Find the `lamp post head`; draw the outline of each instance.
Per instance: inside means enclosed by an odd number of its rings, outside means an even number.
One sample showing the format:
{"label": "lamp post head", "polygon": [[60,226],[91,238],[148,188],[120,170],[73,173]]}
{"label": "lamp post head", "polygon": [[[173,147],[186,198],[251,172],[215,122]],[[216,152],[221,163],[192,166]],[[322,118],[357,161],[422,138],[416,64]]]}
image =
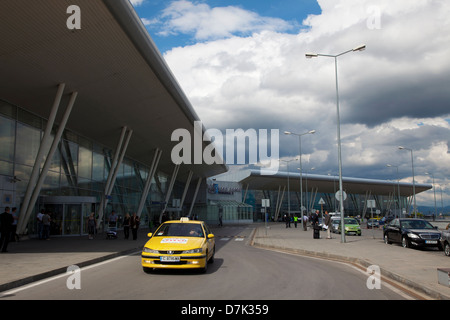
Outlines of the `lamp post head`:
{"label": "lamp post head", "polygon": [[307,133],[312,134],[313,134],[317,131],[315,130],[311,130]]}
{"label": "lamp post head", "polygon": [[366,45],[364,44],[365,45],[361,45],[352,49],[352,51],[364,51],[366,49]]}
{"label": "lamp post head", "polygon": [[305,54],[306,58],[308,58],[309,59],[314,57],[318,57],[318,54],[316,53],[307,53]]}
{"label": "lamp post head", "polygon": [[284,130],[284,134],[287,135],[291,135],[292,133],[293,132],[285,131]]}

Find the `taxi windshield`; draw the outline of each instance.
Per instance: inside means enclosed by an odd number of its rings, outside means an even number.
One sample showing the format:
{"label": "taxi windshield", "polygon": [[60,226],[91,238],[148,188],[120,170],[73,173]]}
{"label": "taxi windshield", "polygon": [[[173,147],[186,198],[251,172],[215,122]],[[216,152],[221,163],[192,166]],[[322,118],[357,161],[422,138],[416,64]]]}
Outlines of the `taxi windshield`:
{"label": "taxi windshield", "polygon": [[204,237],[202,228],[200,224],[182,223],[165,223],[156,231],[155,236],[174,236],[195,237]]}

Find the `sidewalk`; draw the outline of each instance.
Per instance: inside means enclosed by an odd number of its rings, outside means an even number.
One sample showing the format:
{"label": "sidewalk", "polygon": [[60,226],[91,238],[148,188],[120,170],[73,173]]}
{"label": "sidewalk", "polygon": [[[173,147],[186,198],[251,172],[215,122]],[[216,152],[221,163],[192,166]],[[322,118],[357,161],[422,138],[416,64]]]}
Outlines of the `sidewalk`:
{"label": "sidewalk", "polygon": [[[450,299],[450,288],[438,283],[437,274],[437,268],[450,268],[450,258],[445,256],[443,252],[424,250],[405,249],[398,245],[387,245],[383,243],[381,230],[374,229],[375,239],[372,235],[372,230],[363,229],[363,236],[346,236],[346,243],[341,243],[340,235],[332,233],[333,239],[325,239],[327,233],[321,232],[322,239],[313,239],[312,230],[304,231],[300,227],[285,228],[285,223],[270,223],[268,230],[263,223],[256,223],[248,226],[256,228],[253,234],[252,244],[256,247],[281,250],[301,254],[347,262],[356,263],[365,267],[372,265],[378,265],[381,269],[381,275],[398,281],[430,296],[435,299]],[[148,229],[140,229],[137,241],[123,239],[123,235],[120,231],[117,239],[107,240],[105,234],[98,234],[94,240],[88,240],[87,236],[55,237],[48,241],[32,239],[10,244],[8,248],[9,253],[0,254],[0,292],[66,272],[69,265],[76,265],[81,267],[133,252],[139,252],[147,240]]]}
{"label": "sidewalk", "polygon": [[81,267],[99,262],[129,253],[142,250],[143,246],[148,239],[147,234],[150,229],[139,229],[137,240],[132,240],[132,234],[128,240],[124,240],[122,232],[118,232],[118,239],[106,239],[106,234],[97,234],[94,240],[89,240],[87,235],[83,236],[52,237],[48,240],[29,239],[17,242],[9,243],[8,248],[8,253],[0,253],[0,292],[4,291],[62,273],[66,273],[68,266],[73,265]]}
{"label": "sidewalk", "polygon": [[432,249],[406,249],[396,244],[388,245],[383,242],[382,230],[362,229],[362,236],[346,235],[346,243],[341,243],[341,234],[332,234],[332,239],[326,239],[326,232],[321,231],[321,239],[313,239],[313,230],[303,231],[299,224],[297,229],[292,222],[290,228],[286,228],[284,223],[269,223],[267,230],[263,224],[259,224],[255,232],[252,244],[257,247],[282,250],[299,254],[359,264],[365,268],[371,265],[376,265],[380,267],[382,277],[390,278],[427,295],[435,299],[450,300],[450,288],[438,283],[438,277],[437,268],[450,268],[450,258],[445,256],[443,252]]}

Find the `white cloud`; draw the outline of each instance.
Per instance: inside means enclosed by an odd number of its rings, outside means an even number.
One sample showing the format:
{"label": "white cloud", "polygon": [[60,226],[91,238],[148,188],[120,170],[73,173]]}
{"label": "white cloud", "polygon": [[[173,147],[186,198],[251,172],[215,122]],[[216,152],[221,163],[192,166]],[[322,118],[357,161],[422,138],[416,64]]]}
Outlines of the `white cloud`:
{"label": "white cloud", "polygon": [[[393,1],[389,0],[318,0],[322,10],[320,15],[310,16],[303,23],[309,27],[295,35],[283,33],[283,24],[271,24],[272,20],[235,7],[212,8],[205,4],[196,4],[186,1],[177,1],[164,13],[170,20],[165,26],[165,32],[190,32],[198,39],[226,38],[173,49],[165,53],[165,58],[206,127],[222,128],[271,128],[299,132],[316,129],[316,134],[302,140],[302,147],[316,173],[337,173],[335,80],[333,59],[323,57],[307,60],[303,54],[310,52],[337,54],[363,43],[368,46],[365,52],[352,52],[338,59],[343,168],[343,175],[372,178],[395,178],[392,168],[386,168],[387,163],[400,164],[400,172],[405,181],[412,181],[408,153],[397,150],[398,144],[414,148],[416,172],[423,175],[426,170],[434,172],[438,184],[444,185],[450,175],[449,163],[450,129],[450,90],[450,5],[449,1],[427,0]],[[284,157],[298,155],[297,140],[282,134],[280,138],[280,155]],[[266,30],[262,21],[268,21]]]}
{"label": "white cloud", "polygon": [[143,4],[145,0],[130,0],[131,4],[136,7],[139,6]]}
{"label": "white cloud", "polygon": [[248,11],[235,6],[219,7],[212,8],[208,5],[204,3],[195,3],[184,0],[172,2],[163,12],[160,18],[163,25],[160,35],[166,35],[183,33],[184,34],[193,34],[196,40],[206,40],[224,38],[236,33],[243,34],[250,34],[264,30],[284,31],[292,28],[292,25],[281,19],[260,16],[254,12]]}

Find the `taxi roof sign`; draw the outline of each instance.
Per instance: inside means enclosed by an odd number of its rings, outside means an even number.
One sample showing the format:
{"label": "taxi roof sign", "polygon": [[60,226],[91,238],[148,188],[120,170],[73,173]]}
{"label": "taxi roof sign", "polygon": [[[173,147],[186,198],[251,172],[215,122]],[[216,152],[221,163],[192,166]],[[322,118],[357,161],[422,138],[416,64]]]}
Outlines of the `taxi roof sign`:
{"label": "taxi roof sign", "polygon": [[187,217],[181,217],[180,220],[181,222],[185,222],[189,221],[189,218]]}

